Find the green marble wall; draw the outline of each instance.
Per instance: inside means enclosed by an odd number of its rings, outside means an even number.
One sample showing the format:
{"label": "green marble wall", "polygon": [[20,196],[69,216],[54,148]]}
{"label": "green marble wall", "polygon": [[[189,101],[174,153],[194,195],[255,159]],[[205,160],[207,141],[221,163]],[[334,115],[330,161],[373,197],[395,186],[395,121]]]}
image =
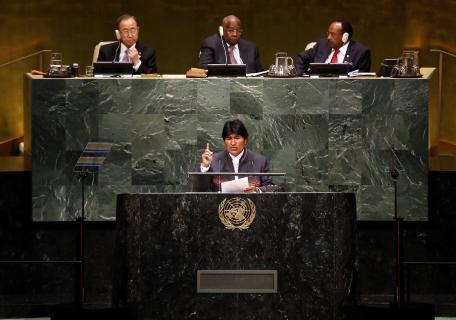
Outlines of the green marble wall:
{"label": "green marble wall", "polygon": [[33,166],[33,220],[70,220],[81,213],[80,186],[72,168],[87,141],[112,141],[114,145],[112,152],[98,176],[88,181],[86,212],[90,220],[115,220],[115,202],[117,193],[160,192],[191,192],[191,184],[187,172],[196,170],[200,161],[200,154],[208,141],[215,150],[222,150],[221,128],[227,119],[238,118],[245,122],[250,134],[249,148],[266,155],[270,160],[271,171],[288,173],[287,179],[274,179],[288,191],[354,191],[357,196],[357,215],[359,220],[390,220],[393,215],[393,187],[388,171],[390,165],[397,163],[387,145],[393,145],[401,165],[398,185],[399,215],[409,220],[427,220],[427,161],[428,79],[195,79],[43,79],[27,77],[30,99],[26,114],[31,114]]}

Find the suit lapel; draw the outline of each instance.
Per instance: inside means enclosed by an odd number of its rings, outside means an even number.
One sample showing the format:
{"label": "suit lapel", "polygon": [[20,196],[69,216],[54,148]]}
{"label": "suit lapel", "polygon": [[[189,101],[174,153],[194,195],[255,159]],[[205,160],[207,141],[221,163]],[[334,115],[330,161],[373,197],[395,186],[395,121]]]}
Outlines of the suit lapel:
{"label": "suit lapel", "polygon": [[343,62],[349,62],[349,64],[352,60],[352,58],[353,52],[352,54],[353,48],[353,41],[350,41],[348,45],[347,49]]}
{"label": "suit lapel", "polygon": [[222,163],[221,172],[234,172],[234,168],[231,157],[230,156],[227,151],[225,151],[224,156],[224,160]]}
{"label": "suit lapel", "polygon": [[238,44],[238,45],[240,56],[241,59],[244,64],[247,64],[248,59],[247,58],[248,53],[244,45],[240,40]]}

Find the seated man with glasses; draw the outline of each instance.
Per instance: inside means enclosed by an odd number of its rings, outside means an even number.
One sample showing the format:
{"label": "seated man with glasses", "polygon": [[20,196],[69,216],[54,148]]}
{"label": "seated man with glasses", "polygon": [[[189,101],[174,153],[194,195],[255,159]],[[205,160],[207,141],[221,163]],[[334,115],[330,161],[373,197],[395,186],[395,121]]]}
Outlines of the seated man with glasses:
{"label": "seated man with glasses", "polygon": [[128,14],[124,14],[117,19],[117,28],[120,38],[118,42],[113,43],[101,46],[99,54],[98,61],[110,61],[129,62],[133,63],[133,68],[136,74],[140,74],[157,73],[155,50],[147,45],[137,42],[139,34],[139,25],[136,17]]}
{"label": "seated man with glasses", "polygon": [[258,48],[254,43],[241,39],[242,29],[241,22],[239,18],[233,15],[230,15],[223,18],[219,33],[211,36],[205,39],[202,44],[199,59],[198,66],[201,68],[206,69],[208,64],[246,64],[247,73],[254,73],[263,71],[260,61]]}

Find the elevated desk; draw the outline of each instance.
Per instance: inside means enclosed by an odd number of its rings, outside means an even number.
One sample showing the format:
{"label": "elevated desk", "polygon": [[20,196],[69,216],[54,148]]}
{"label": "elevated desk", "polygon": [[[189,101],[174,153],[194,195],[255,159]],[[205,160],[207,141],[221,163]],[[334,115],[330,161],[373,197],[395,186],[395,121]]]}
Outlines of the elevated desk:
{"label": "elevated desk", "polygon": [[[168,320],[195,319],[203,320],[280,319],[336,320],[342,318],[343,308],[352,302],[355,253],[354,240],[356,215],[354,194],[342,193],[284,193],[254,194],[178,193],[174,194],[123,194],[118,197],[117,225],[119,249],[119,256],[114,260],[118,262],[117,281],[113,295],[119,304],[138,306],[140,319],[164,319]],[[254,207],[255,215],[247,229],[227,230],[219,217],[219,207],[238,197],[236,202],[225,206],[225,218],[234,212],[250,218]],[[275,283],[266,279],[271,271],[277,272],[276,292],[263,292]],[[250,200],[252,204],[246,211],[236,212],[239,203]],[[252,286],[261,287],[262,292],[253,293],[245,288]],[[232,275],[237,271],[249,273]],[[198,272],[203,270],[203,274],[198,278]],[[213,290],[200,291],[208,287]]]}
{"label": "elevated desk", "polygon": [[287,191],[332,191],[355,192],[357,196],[357,216],[359,220],[391,220],[393,215],[393,188],[388,171],[394,157],[389,146],[394,145],[395,153],[403,165],[398,182],[399,214],[407,220],[427,220],[427,171],[428,157],[427,144],[429,77],[433,69],[427,69],[426,76],[420,79],[365,78],[278,79],[258,78],[197,79],[151,79],[145,78],[123,79],[45,79],[36,76],[26,75],[25,97],[26,151],[33,149],[32,173],[33,179],[33,220],[71,220],[80,210],[79,186],[71,170],[81,151],[88,141],[112,141],[114,146],[104,168],[88,187],[87,212],[89,220],[115,220],[115,197],[119,193],[164,192],[184,192],[192,190],[187,172],[196,170],[200,162],[200,156],[208,141],[214,150],[224,149],[221,133],[223,123],[228,119],[239,118],[246,124],[250,134],[249,148],[266,155],[270,160],[271,171],[288,173],[287,180],[275,179]]}

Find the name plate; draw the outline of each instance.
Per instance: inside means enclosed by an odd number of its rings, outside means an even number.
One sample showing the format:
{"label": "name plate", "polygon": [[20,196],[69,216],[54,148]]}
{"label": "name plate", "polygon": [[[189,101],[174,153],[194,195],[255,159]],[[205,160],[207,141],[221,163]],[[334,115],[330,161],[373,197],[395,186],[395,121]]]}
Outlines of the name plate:
{"label": "name plate", "polygon": [[197,292],[200,293],[277,293],[277,270],[197,270]]}

